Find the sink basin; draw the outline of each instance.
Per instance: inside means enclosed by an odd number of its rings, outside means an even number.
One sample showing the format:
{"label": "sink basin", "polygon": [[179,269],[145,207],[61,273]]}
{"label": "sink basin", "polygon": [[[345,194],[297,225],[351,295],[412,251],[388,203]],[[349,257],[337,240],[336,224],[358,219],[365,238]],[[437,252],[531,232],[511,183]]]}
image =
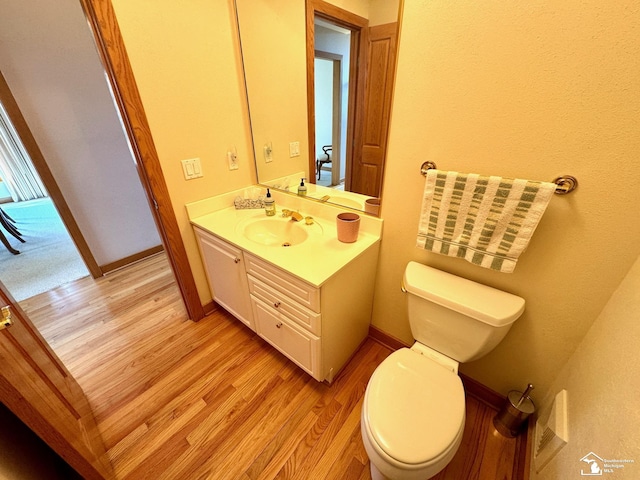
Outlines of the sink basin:
{"label": "sink basin", "polygon": [[308,233],[303,225],[286,219],[272,218],[263,218],[265,219],[256,220],[246,224],[242,230],[242,234],[248,239],[265,246],[293,246],[303,243],[308,237]]}

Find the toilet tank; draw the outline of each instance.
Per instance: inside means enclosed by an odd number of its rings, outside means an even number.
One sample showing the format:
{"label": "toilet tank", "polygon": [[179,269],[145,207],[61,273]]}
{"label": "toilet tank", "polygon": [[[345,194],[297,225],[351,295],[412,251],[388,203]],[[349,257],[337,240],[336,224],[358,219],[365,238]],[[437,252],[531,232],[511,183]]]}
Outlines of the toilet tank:
{"label": "toilet tank", "polygon": [[408,312],[411,329],[415,340],[461,363],[473,361],[487,354],[502,340],[515,321],[520,317],[524,310],[525,302],[521,297],[451,274],[414,262],[409,262],[405,270],[403,284],[407,294]]}

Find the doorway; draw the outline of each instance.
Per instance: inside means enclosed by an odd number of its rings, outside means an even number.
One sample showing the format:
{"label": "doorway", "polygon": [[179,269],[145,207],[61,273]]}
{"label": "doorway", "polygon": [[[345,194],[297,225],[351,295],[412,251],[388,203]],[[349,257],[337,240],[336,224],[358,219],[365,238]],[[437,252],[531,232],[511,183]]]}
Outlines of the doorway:
{"label": "doorway", "polygon": [[34,296],[90,274],[49,195],[43,181],[33,163],[3,103],[0,101],[0,176],[9,198],[0,206],[4,229],[2,233],[13,248],[8,247],[0,252],[0,277],[7,288],[18,302]]}
{"label": "doorway", "polygon": [[[316,139],[317,130],[327,129],[328,120],[315,113],[327,108],[326,102],[330,101],[332,106],[331,135],[332,142],[331,187],[353,192],[352,185],[355,148],[360,144],[361,132],[356,119],[363,102],[366,44],[368,20],[326,2],[318,0],[307,0],[307,77],[309,117],[310,172],[316,172],[316,179],[322,180],[322,171],[317,171],[320,166],[317,160],[324,157],[322,147],[329,145]],[[330,100],[317,99],[324,104],[316,106],[316,70],[315,65],[317,57],[340,62],[339,79],[336,73],[332,76],[333,94]],[[334,73],[337,66],[333,63]]]}
{"label": "doorway", "polygon": [[[348,56],[348,74],[343,76],[343,87],[348,78],[346,129],[346,137],[343,159],[345,165],[344,190],[378,198],[381,194],[395,70],[398,25],[397,21],[370,27],[367,19],[321,0],[307,0],[307,74],[309,117],[310,171],[316,171],[315,159],[318,147],[315,143],[316,120],[315,115],[315,53],[321,40],[319,33],[324,27],[337,31],[343,30],[350,33]],[[334,52],[333,45],[323,46],[322,51]]]}
{"label": "doorway", "polygon": [[[120,131],[124,128],[129,153],[134,157],[134,172],[140,174],[135,176],[134,180],[143,185],[143,189],[148,195],[144,203],[138,202],[137,205],[143,205],[154,214],[156,225],[171,260],[171,265],[175,267],[175,278],[174,271],[170,271],[171,281],[180,287],[180,294],[189,313],[189,317],[185,316],[184,321],[188,318],[198,320],[204,316],[191,273],[188,268],[188,263],[181,240],[180,232],[175,218],[156,154],[150,141],[144,141],[140,136],[150,139],[149,128],[146,122],[141,105],[134,85],[128,88],[125,81],[115,82],[114,70],[128,79],[133,79],[124,53],[124,48],[119,34],[110,2],[99,2],[100,18],[96,12],[92,3],[81,1],[82,13],[87,15],[78,15],[78,11],[65,14],[64,9],[74,7],[74,3],[64,2],[64,5],[56,5],[51,7],[65,22],[68,27],[67,20],[77,28],[78,32],[77,38],[70,34],[72,28],[65,28],[61,38],[66,39],[73,37],[74,41],[72,50],[59,47],[58,39],[54,42],[44,42],[44,46],[54,45],[53,54],[74,52],[73,58],[82,59],[92,58],[90,54],[84,55],[77,54],[80,46],[88,44],[76,41],[86,27],[87,19],[92,29],[92,38],[96,43],[90,42],[89,46],[94,56],[96,46],[101,59],[107,64],[102,68],[85,68],[78,70],[70,69],[66,70],[60,66],[59,61],[64,55],[41,55],[40,57],[49,61],[56,67],[56,74],[68,71],[78,71],[84,74],[91,71],[96,72],[103,78],[106,71],[109,83],[109,105],[116,103],[117,114],[119,118],[117,124]],[[91,418],[91,409],[86,401],[77,407],[75,402],[81,399],[81,392],[72,391],[68,400],[64,393],[75,383],[73,378],[59,361],[57,361],[56,356],[26,317],[23,310],[17,305],[3,287],[0,281],[0,288],[3,304],[10,308],[3,307],[3,313],[17,312],[14,317],[25,322],[16,322],[11,332],[7,331],[2,334],[2,339],[15,338],[15,332],[22,332],[22,328],[17,329],[19,325],[24,325],[32,333],[31,337],[37,342],[43,353],[37,359],[51,360],[56,364],[52,367],[40,368],[37,362],[29,363],[39,370],[33,374],[24,370],[15,374],[10,380],[6,380],[3,384],[2,401],[13,411],[24,411],[23,405],[34,405],[36,401],[27,403],[28,398],[16,389],[21,387],[32,388],[33,380],[41,376],[45,382],[49,382],[47,374],[58,372],[66,377],[64,384],[65,391],[60,394],[53,392],[53,398],[65,403],[67,408],[56,408],[57,404],[49,401],[39,402],[37,406],[42,406],[42,412],[37,411],[36,421],[28,422],[22,416],[21,418],[33,428],[36,422],[47,435],[42,437],[49,443],[64,450],[74,450],[80,457],[77,462],[84,465],[100,454],[100,450],[92,446],[87,450],[81,449],[82,445],[76,445],[75,440],[95,441],[99,440],[99,435],[95,435],[95,431],[86,428],[78,422],[80,412]],[[34,18],[40,19],[48,25],[52,23],[52,12],[41,11],[36,15],[21,3],[19,8],[24,8],[25,14],[22,18],[26,18],[34,31],[43,30],[34,26],[37,22]],[[107,137],[94,123],[90,123],[77,121],[71,126],[83,128],[69,129],[70,133],[85,132],[92,127],[96,129],[99,135],[93,136],[113,141],[113,137]],[[40,100],[45,99],[59,100],[63,96],[56,90],[59,95],[51,95],[53,89],[39,89],[44,96],[31,95],[27,97],[35,108],[41,105]],[[87,178],[79,163],[84,151],[77,155],[59,155],[67,160],[82,174],[83,185],[87,185]],[[57,292],[60,315],[69,318],[66,302],[70,292]],[[76,104],[82,112],[95,113],[95,105],[92,100]],[[63,425],[57,424],[58,413],[66,415],[67,410],[75,410],[75,415],[68,421]],[[17,45],[28,47],[27,39],[32,39],[30,35],[21,42],[0,42],[13,48]],[[33,387],[36,400],[45,399],[44,390]],[[121,244],[127,244],[122,239],[124,233],[128,232],[126,228],[115,229]],[[117,65],[121,68],[114,69],[111,62],[111,58],[118,60],[124,59],[124,66]],[[58,102],[49,112],[60,113],[59,107],[69,105],[64,102]],[[37,148],[34,138],[26,139],[22,137],[23,142],[33,148]],[[30,360],[32,348],[21,348],[21,352],[26,354],[25,359]],[[112,161],[104,161],[101,165],[115,172]],[[27,58],[20,52],[11,51],[11,58]],[[95,175],[92,179],[106,184],[104,175]],[[54,191],[47,185],[48,192],[52,198],[59,193],[59,188]],[[107,45],[117,51],[110,57],[106,52]],[[108,472],[100,477],[94,475],[89,478],[113,478]],[[79,91],[95,94],[95,90],[83,87]],[[1,36],[7,36],[12,30],[3,27]],[[19,400],[9,404],[5,401],[9,396]],[[7,14],[4,19],[14,25],[18,23],[7,18]],[[29,46],[28,50],[38,53],[41,51]],[[37,80],[47,80],[46,76],[40,75]],[[60,209],[58,204],[61,215],[69,208],[65,205],[65,209]],[[76,428],[85,428],[82,432],[76,434]],[[52,125],[52,122],[43,121],[41,125]],[[96,263],[97,276],[100,276],[100,268]],[[97,309],[101,308],[99,302],[93,302]],[[4,359],[14,357],[11,351]],[[113,282],[115,288],[121,288],[117,282]],[[112,142],[107,141],[105,146],[110,147]],[[72,18],[81,19],[73,24]],[[110,279],[105,279],[103,283],[111,283]],[[41,65],[37,62],[32,62],[32,66]],[[63,441],[72,436],[71,442]],[[36,158],[31,154],[32,159],[36,164]],[[46,139],[42,142],[43,148],[46,143]],[[18,398],[18,394],[13,392],[19,392],[22,397]],[[49,171],[46,176],[53,177]],[[109,315],[110,311],[106,309],[105,313]],[[3,62],[4,66],[11,62]],[[15,387],[7,393],[7,389]],[[26,124],[21,117],[21,123]],[[68,230],[72,228],[67,223]],[[49,137],[56,138],[55,134]],[[24,105],[29,105],[27,100]],[[8,363],[14,364],[12,360]]]}
{"label": "doorway", "polygon": [[[343,95],[343,55],[339,55],[316,50],[314,67],[315,77],[315,109],[316,129],[315,133],[316,155],[316,184],[336,188],[344,187],[346,163],[341,160],[346,157],[343,148],[346,144],[346,130],[341,127],[347,124],[346,117],[348,112],[347,102],[342,100],[349,95]],[[345,85],[348,91],[348,78]]]}

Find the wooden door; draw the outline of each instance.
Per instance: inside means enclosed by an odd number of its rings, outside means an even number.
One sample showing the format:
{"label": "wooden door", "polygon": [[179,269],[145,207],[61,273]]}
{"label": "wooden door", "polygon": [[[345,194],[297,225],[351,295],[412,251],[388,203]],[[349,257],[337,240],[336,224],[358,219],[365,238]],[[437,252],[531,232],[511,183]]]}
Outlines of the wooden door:
{"label": "wooden door", "polygon": [[0,401],[4,404],[73,468],[86,479],[113,479],[113,471],[105,453],[105,449],[88,402],[79,385],[66,369],[0,281],[0,305],[3,309],[3,314],[10,311],[12,325],[0,331]]}
{"label": "wooden door", "polygon": [[397,41],[397,23],[390,23],[369,28],[369,38],[364,99],[364,104],[357,109],[356,115],[362,128],[360,148],[354,148],[351,181],[351,191],[379,198],[381,191],[384,165],[386,154],[396,59]]}

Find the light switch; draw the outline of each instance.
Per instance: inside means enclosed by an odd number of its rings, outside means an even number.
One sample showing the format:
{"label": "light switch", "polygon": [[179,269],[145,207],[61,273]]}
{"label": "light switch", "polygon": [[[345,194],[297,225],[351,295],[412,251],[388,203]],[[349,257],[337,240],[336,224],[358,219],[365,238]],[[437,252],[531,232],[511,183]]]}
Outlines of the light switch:
{"label": "light switch", "polygon": [[195,158],[193,159],[186,159],[181,161],[184,175],[186,180],[194,179],[195,178],[199,178],[203,176],[201,165],[200,158]]}

